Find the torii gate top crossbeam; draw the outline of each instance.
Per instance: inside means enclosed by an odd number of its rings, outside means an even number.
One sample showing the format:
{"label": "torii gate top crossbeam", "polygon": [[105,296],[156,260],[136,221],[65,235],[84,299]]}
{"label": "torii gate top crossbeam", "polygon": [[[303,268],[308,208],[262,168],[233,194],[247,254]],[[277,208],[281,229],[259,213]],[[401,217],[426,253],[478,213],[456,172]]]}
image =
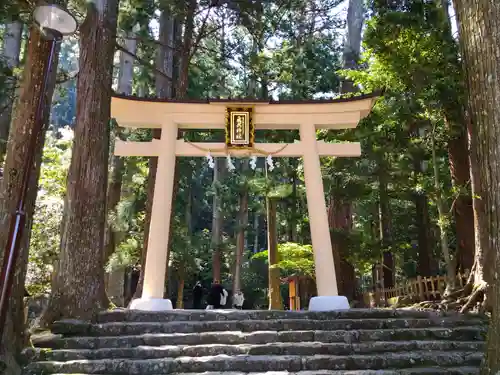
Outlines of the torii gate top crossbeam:
{"label": "torii gate top crossbeam", "polygon": [[198,101],[186,100],[180,101],[117,95],[112,98],[111,109],[111,116],[116,119],[119,125],[123,127],[142,128],[161,128],[166,125],[173,123],[177,125],[179,129],[224,129],[225,123],[226,105],[254,107],[254,117],[253,121],[256,129],[298,129],[300,125],[305,123],[314,124],[317,129],[343,129],[356,127],[360,120],[368,115],[378,94],[368,94],[351,97],[327,100],[287,101],[223,100],[212,100]]}

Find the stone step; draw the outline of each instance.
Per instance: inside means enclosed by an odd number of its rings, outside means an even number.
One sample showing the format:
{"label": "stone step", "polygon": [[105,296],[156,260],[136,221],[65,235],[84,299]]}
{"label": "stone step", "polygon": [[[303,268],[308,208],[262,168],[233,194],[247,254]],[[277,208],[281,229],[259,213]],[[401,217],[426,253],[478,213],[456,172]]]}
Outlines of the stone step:
{"label": "stone step", "polygon": [[[475,367],[451,367],[447,368],[435,367],[427,367],[423,368],[413,368],[394,370],[361,370],[341,371],[329,370],[307,371],[290,372],[286,371],[247,372],[228,372],[224,371],[196,373],[174,373],[168,375],[475,375],[479,374],[479,368]],[[166,373],[157,373],[156,375],[166,375]],[[52,374],[55,375],[68,375],[66,374]],[[92,375],[90,374],[77,374],[80,375]],[[111,375],[109,374],[99,374],[102,375]]]}
{"label": "stone step", "polygon": [[195,322],[191,321],[185,322],[178,321],[168,322],[118,322],[98,324],[89,324],[85,322],[71,320],[55,322],[51,328],[53,333],[66,335],[105,336],[136,335],[150,333],[190,333],[232,331],[250,332],[257,331],[283,331],[298,330],[302,331],[313,330],[344,330],[377,329],[422,328],[438,327],[478,326],[484,323],[481,319],[459,320],[437,317],[433,319],[405,319],[401,318],[381,319],[346,319],[324,320],[298,319],[269,320],[221,321],[203,321]]}
{"label": "stone step", "polygon": [[78,360],[67,362],[33,362],[25,368],[24,375],[33,375],[62,373],[67,374],[78,374],[85,373],[90,374],[129,375],[149,375],[178,372],[184,372],[189,373],[211,371],[261,372],[270,371],[291,371],[342,370],[395,369],[431,366],[449,367],[466,366],[479,366],[483,356],[482,353],[466,352],[445,352],[424,351],[418,352],[387,353],[374,355],[328,356],[324,355],[304,356],[236,356],[219,355],[208,357],[187,357],[139,360],[119,359],[91,360]]}
{"label": "stone step", "polygon": [[260,345],[250,345],[246,344],[236,345],[207,345],[177,346],[167,345],[158,347],[144,346],[132,348],[109,348],[93,350],[89,349],[80,350],[76,349],[50,350],[38,349],[31,353],[25,353],[34,361],[56,361],[60,362],[76,360],[97,360],[109,358],[144,359],[154,359],[172,357],[187,357],[229,355],[294,355],[302,356],[329,355],[377,354],[386,352],[417,351],[456,351],[479,352],[484,350],[484,342],[474,341],[463,342],[449,341],[403,341],[399,342],[379,342],[354,344],[340,343],[303,342],[297,343],[275,343]]}
{"label": "stone step", "polygon": [[33,336],[31,340],[34,346],[55,349],[88,349],[111,348],[129,348],[143,345],[150,346],[173,345],[226,344],[234,345],[241,344],[262,344],[280,342],[308,342],[315,341],[328,343],[335,342],[343,342],[348,343],[374,341],[440,340],[465,341],[485,341],[487,326],[472,326],[470,327],[440,328],[417,328],[399,329],[319,331],[274,331],[240,332],[236,331],[171,334],[150,334],[126,336],[78,337],[63,337],[59,335],[51,335]]}
{"label": "stone step", "polygon": [[475,375],[479,374],[479,369],[475,367],[456,367],[450,368],[427,367],[423,368],[416,368],[393,370],[369,370],[335,371],[327,370],[290,372],[284,371],[254,372],[249,373],[237,372],[205,372],[201,374],[199,373],[176,373],[171,375],[252,375]]}
{"label": "stone step", "polygon": [[401,318],[412,319],[419,318],[430,319],[443,317],[456,320],[481,319],[487,322],[487,318],[483,315],[475,314],[459,314],[455,312],[440,312],[409,309],[354,309],[338,311],[322,312],[300,311],[267,311],[257,310],[253,311],[247,310],[175,310],[163,312],[147,312],[134,310],[120,309],[100,313],[97,318],[97,323],[122,322],[155,322],[188,321],[259,320],[288,319],[305,319],[322,320],[345,319],[380,319]]}

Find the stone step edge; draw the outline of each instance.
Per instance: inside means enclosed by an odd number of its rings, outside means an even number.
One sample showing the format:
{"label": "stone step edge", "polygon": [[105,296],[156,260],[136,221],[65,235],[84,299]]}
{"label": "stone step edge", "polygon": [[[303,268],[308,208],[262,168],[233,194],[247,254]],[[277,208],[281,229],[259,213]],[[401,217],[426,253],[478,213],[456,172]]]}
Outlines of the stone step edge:
{"label": "stone step edge", "polygon": [[191,321],[196,320],[209,321],[213,317],[215,321],[220,320],[230,320],[231,316],[240,317],[236,320],[250,320],[256,317],[263,317],[268,320],[271,316],[280,319],[287,319],[290,317],[296,317],[300,319],[306,319],[312,317],[319,317],[323,320],[327,320],[342,317],[356,319],[362,319],[371,318],[382,319],[394,317],[409,318],[453,318],[462,320],[473,318],[480,318],[481,320],[488,321],[488,317],[483,314],[472,313],[462,314],[452,311],[449,312],[418,309],[390,309],[355,309],[340,311],[321,312],[303,311],[284,311],[274,310],[270,311],[260,310],[223,310],[219,311],[213,310],[176,310],[165,312],[147,312],[134,310],[120,309],[100,312],[97,317],[96,321],[97,323],[125,321],[149,321],[153,322],[164,321]]}
{"label": "stone step edge", "polygon": [[[149,350],[156,349],[178,348],[183,349],[187,348],[210,347],[232,347],[236,346],[253,347],[282,346],[293,346],[297,345],[302,346],[327,345],[340,345],[356,347],[363,346],[369,346],[373,345],[373,342],[354,342],[350,343],[344,342],[333,342],[311,341],[304,341],[299,343],[289,342],[273,342],[265,344],[226,344],[222,343],[206,344],[192,344],[170,345],[150,346],[152,345],[142,345],[127,349],[145,349]],[[461,344],[465,345],[470,344],[480,344],[484,345],[486,341],[434,340],[402,340],[400,341],[383,340],[374,342],[377,344],[386,345],[396,344],[395,345],[403,343],[417,345],[429,344],[437,345],[442,343],[457,344]],[[73,352],[84,351],[117,350],[122,350],[128,348],[119,348],[113,347],[109,348],[87,349],[56,349],[33,347],[27,349],[40,350],[40,351],[47,350],[52,352],[63,351]]]}
{"label": "stone step edge", "polygon": [[202,335],[225,334],[236,334],[249,335],[257,333],[263,334],[289,332],[301,333],[310,332],[335,332],[339,333],[360,332],[379,332],[408,331],[450,331],[471,330],[486,331],[488,327],[480,325],[473,325],[469,326],[441,327],[398,328],[369,329],[335,330],[288,330],[284,331],[268,330],[257,330],[248,332],[239,330],[195,332],[189,333],[147,333],[135,335],[124,335],[114,336],[110,335],[104,336],[73,336],[67,337],[60,334],[55,334],[48,332],[44,332],[40,335],[34,334],[31,337],[32,341],[42,337],[48,337],[62,339],[72,339],[76,338],[81,339],[106,339],[119,338],[123,339],[149,336],[147,337],[155,336],[162,337],[175,336]]}
{"label": "stone step edge", "polygon": [[[256,331],[252,332],[230,331],[173,334],[169,333],[156,333],[137,335],[111,336],[100,336],[64,337],[60,335],[46,334],[39,336],[32,336],[31,341],[34,346],[54,349],[59,348],[63,349],[65,345],[79,345],[73,349],[93,349],[98,342],[101,348],[117,346],[113,345],[109,346],[109,343],[131,343],[125,347],[136,347],[152,341],[163,340],[178,340],[183,341],[211,339],[220,335],[224,337],[220,341],[204,342],[202,344],[231,343],[226,341],[237,339],[241,341],[252,340],[266,340],[266,342],[296,342],[292,337],[300,336],[303,342],[319,341],[324,342],[371,342],[384,340],[381,336],[392,337],[394,333],[417,336],[422,334],[426,336],[431,332],[435,340],[444,340],[463,341],[458,337],[453,340],[452,334],[473,334],[475,337],[465,341],[485,341],[487,327],[463,327],[453,328],[438,328],[384,329],[344,331],[340,330],[328,331],[315,330],[303,331]],[[400,338],[390,341],[406,341],[421,338],[425,340],[427,337],[398,337]],[[196,343],[178,343],[174,345],[187,345]],[[231,344],[243,344],[247,342],[235,342]],[[252,342],[257,345],[262,342]],[[154,346],[166,345],[162,343]],[[359,338],[366,335],[364,339]]]}
{"label": "stone step edge", "polygon": [[94,324],[75,321],[62,321],[54,322],[51,328],[52,334],[60,334],[66,337],[85,336],[97,337],[102,336],[120,336],[124,334],[132,334],[139,330],[151,331],[157,330],[161,333],[176,333],[175,330],[183,331],[179,333],[218,332],[218,327],[225,328],[231,328],[247,332],[258,330],[278,331],[303,330],[319,328],[330,331],[337,330],[347,327],[347,330],[372,329],[434,328],[487,326],[481,320],[475,319],[459,321],[447,319],[415,319],[393,318],[384,320],[378,319],[370,319],[358,320],[354,319],[318,320],[308,320],[292,319],[282,320],[278,319],[266,320],[256,320],[240,321],[236,320],[218,321],[191,321],[183,322],[179,321],[167,322],[117,322]]}
{"label": "stone step edge", "polygon": [[[261,361],[278,360],[298,360],[317,359],[317,360],[334,358],[338,360],[349,359],[357,359],[359,360],[373,358],[374,354],[356,354],[352,355],[314,355],[310,356],[296,355],[260,355],[256,356],[244,355],[238,355],[234,356],[226,355],[191,357],[164,358],[156,359],[118,359],[82,360],[76,360],[70,361],[71,364],[86,364],[88,365],[110,363],[147,363],[152,364],[172,361],[186,363],[185,361],[205,363],[211,361],[223,361],[230,362],[248,358],[255,362]],[[388,356],[399,358],[412,357],[412,355],[426,357],[433,357],[440,354],[464,356],[480,358],[484,357],[483,352],[465,351],[448,351],[444,352],[422,351],[417,352],[409,351],[411,352],[382,353]],[[41,361],[32,363],[41,365],[48,364],[64,364],[69,362],[52,361]]]}
{"label": "stone step edge", "polygon": [[[339,342],[327,343],[319,341],[313,341],[296,343],[288,342],[277,342],[265,344],[207,344],[185,345],[168,345],[154,346],[144,345],[128,348],[110,348],[88,349],[66,349],[26,348],[23,352],[25,356],[32,358],[37,358],[45,352],[50,354],[65,353],[77,354],[82,353],[88,354],[105,352],[113,356],[113,353],[125,351],[129,353],[131,352],[166,351],[170,350],[175,351],[176,349],[180,352],[187,349],[191,350],[212,348],[222,350],[226,348],[240,347],[247,350],[262,348],[280,348],[284,349],[292,347],[316,348],[329,347],[341,349],[352,349],[355,354],[378,354],[386,352],[385,348],[390,348],[391,352],[402,352],[410,350],[413,352],[428,351],[430,347],[442,352],[465,351],[474,351],[474,349],[459,349],[456,347],[475,346],[484,346],[486,342],[482,341],[430,340],[410,340],[406,341],[377,341],[375,344],[380,345],[375,348],[373,342],[359,342],[351,343]],[[435,349],[437,345],[447,344],[448,347]],[[166,358],[189,357],[184,355],[180,354],[177,356],[160,358]],[[249,353],[244,355],[252,356],[254,355]],[[358,352],[363,349],[367,351]]]}
{"label": "stone step edge", "polygon": [[[281,371],[253,372],[236,372],[228,371],[206,372],[199,373],[195,372],[189,373],[173,373],[169,375],[414,375],[423,374],[430,375],[453,374],[479,374],[479,368],[473,367],[423,367],[419,368],[406,368],[395,370],[325,370],[307,371],[309,370],[295,372]],[[109,375],[107,374],[80,374],[79,375]],[[60,373],[52,375],[76,375],[74,374],[63,374]],[[157,375],[165,375],[165,373],[158,373]]]}
{"label": "stone step edge", "polygon": [[52,324],[52,332],[55,329],[66,328],[87,329],[91,327],[98,328],[132,326],[139,326],[152,327],[157,326],[161,327],[168,326],[183,326],[185,325],[194,326],[216,324],[241,324],[245,325],[260,324],[274,324],[278,323],[287,324],[301,323],[306,322],[312,324],[321,324],[325,322],[330,322],[352,324],[359,322],[382,322],[389,324],[398,322],[413,321],[433,323],[437,325],[445,323],[462,325],[483,325],[487,323],[481,318],[459,319],[454,319],[436,316],[437,317],[422,317],[411,319],[400,317],[395,317],[384,319],[371,318],[361,319],[346,318],[332,319],[296,319],[292,318],[286,319],[275,318],[269,319],[237,320],[233,319],[229,320],[185,321],[123,321],[95,323],[71,319],[57,321]]}

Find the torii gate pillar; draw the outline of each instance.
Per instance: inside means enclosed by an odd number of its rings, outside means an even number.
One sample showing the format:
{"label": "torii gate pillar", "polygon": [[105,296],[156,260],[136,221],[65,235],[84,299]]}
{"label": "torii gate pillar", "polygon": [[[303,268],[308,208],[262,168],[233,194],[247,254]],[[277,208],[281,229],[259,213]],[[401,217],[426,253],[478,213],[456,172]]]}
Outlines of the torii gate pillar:
{"label": "torii gate pillar", "polygon": [[324,196],[323,180],[321,171],[320,160],[317,148],[316,132],[314,124],[300,124],[300,140],[304,143],[303,166],[305,180],[308,212],[309,216],[312,245],[314,252],[314,257],[316,276],[317,291],[319,296],[338,296],[338,290],[334,264],[326,204]]}
{"label": "torii gate pillar", "polygon": [[162,127],[161,140],[162,147],[160,156],[158,158],[158,163],[153,200],[148,241],[148,247],[146,255],[144,281],[142,295],[142,299],[147,300],[154,304],[158,304],[160,309],[166,302],[168,308],[169,300],[163,300],[165,280],[165,273],[168,262],[167,255],[171,213],[174,181],[176,154],[175,150],[177,138],[177,127],[175,123],[171,123]]}

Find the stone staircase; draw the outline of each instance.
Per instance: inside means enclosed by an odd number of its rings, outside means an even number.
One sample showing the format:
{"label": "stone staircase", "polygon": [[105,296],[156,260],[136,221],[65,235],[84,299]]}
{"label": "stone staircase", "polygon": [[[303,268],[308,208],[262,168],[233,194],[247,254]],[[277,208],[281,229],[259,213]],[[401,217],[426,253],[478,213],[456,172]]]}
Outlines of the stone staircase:
{"label": "stone staircase", "polygon": [[24,370],[24,375],[74,374],[125,375],[203,374],[208,375],[275,374],[321,375],[332,374],[386,375],[403,374],[478,374],[483,352],[488,321],[477,315],[440,314],[425,311],[380,309],[376,310],[353,309],[348,311],[326,312],[239,311],[174,310],[170,312],[152,313],[121,310],[102,313],[94,324],[76,321],[63,321],[54,324],[52,334],[32,338],[35,348],[25,350],[29,363]]}

